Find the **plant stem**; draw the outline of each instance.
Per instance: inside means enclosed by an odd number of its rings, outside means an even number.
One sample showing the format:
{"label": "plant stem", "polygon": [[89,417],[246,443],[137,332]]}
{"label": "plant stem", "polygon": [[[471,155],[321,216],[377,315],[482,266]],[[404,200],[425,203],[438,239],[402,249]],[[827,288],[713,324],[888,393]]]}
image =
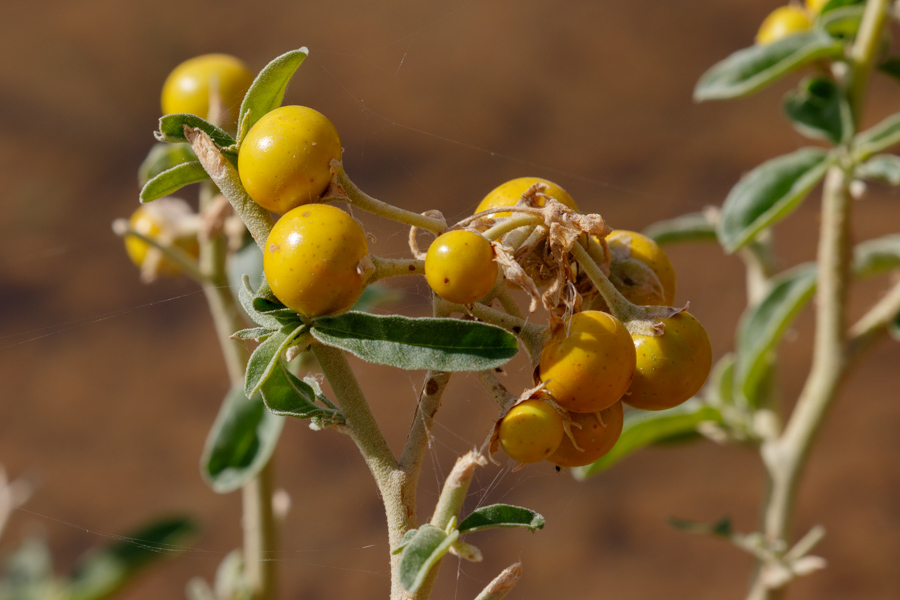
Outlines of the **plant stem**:
{"label": "plant stem", "polygon": [[474,600],[502,600],[511,590],[521,577],[522,569],[522,565],[520,561],[505,569],[493,580],[484,589]]}
{"label": "plant stem", "polygon": [[[781,437],[762,444],[761,454],[768,471],[769,485],[763,511],[763,532],[770,543],[783,542],[786,548],[790,535],[797,489],[815,438],[846,374],[848,363],[846,328],[846,309],[850,282],[852,200],[848,189],[853,175],[844,166],[836,165],[829,168],[824,185],[818,256],[818,276],[816,322],[812,367],[794,410]],[[880,47],[890,0],[868,0],[861,26],[850,55],[852,59],[846,82],[848,98],[854,117],[854,123],[858,124],[866,88]],[[752,600],[774,600],[783,597],[786,586],[773,590],[765,584],[766,564],[758,564],[748,597]]]}
{"label": "plant stem", "polygon": [[[199,239],[200,252],[199,267],[202,276],[200,283],[207,301],[228,373],[231,386],[242,386],[248,358],[245,345],[231,338],[232,333],[244,327],[244,323],[228,283],[226,271],[227,241],[224,235],[207,236],[201,232]],[[246,484],[242,490],[243,515],[244,567],[245,578],[253,593],[253,600],[272,600],[275,593],[275,561],[268,560],[276,549],[275,523],[272,507],[273,478],[271,460],[262,469],[255,479]],[[208,180],[201,186],[200,199],[201,213],[210,206],[217,191]]]}

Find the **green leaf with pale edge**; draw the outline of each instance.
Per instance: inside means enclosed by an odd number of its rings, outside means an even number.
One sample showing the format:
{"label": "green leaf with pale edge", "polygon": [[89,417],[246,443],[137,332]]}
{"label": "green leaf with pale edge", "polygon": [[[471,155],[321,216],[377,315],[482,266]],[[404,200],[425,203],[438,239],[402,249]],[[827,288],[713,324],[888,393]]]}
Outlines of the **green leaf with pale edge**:
{"label": "green leaf with pale edge", "polygon": [[145,184],[140,193],[140,199],[142,203],[149,202],[169,195],[188,185],[200,182],[210,178],[198,160],[177,165],[157,175]]}
{"label": "green leaf with pale edge", "polygon": [[532,510],[521,507],[503,504],[495,504],[476,509],[458,524],[458,530],[463,534],[494,528],[526,528],[533,532],[544,527],[545,521],[543,516]]}
{"label": "green leaf with pale edge", "polygon": [[895,269],[900,269],[900,234],[891,234],[861,242],[854,247],[854,271],[857,276],[865,278],[879,275]]}
{"label": "green leaf with pale edge", "polygon": [[310,419],[316,417],[335,423],[344,421],[343,415],[335,409],[321,406],[315,403],[323,396],[317,394],[315,389],[289,372],[282,361],[279,361],[273,373],[261,387],[261,392],[267,408],[276,415],[287,416],[303,419]]}
{"label": "green leaf with pale edge", "polygon": [[818,27],[824,30],[834,37],[846,39],[854,37],[857,33],[861,22],[864,10],[864,6],[840,6],[820,16],[816,23]]}
{"label": "green leaf with pale edge", "polygon": [[138,173],[138,180],[141,187],[160,173],[180,164],[198,160],[189,144],[165,143],[156,143],[151,149],[139,168]]}
{"label": "green leaf with pale edge", "polygon": [[194,523],[186,518],[174,517],[156,521],[120,537],[105,547],[93,549],[80,559],[68,581],[66,600],[98,600],[109,597],[124,587],[136,575],[154,562],[183,553],[188,548],[182,545],[195,531]]}
{"label": "green leaf with pale edge", "polygon": [[405,533],[397,547],[392,551],[391,555],[396,555],[400,554],[403,550],[409,543],[418,531],[417,529],[410,529]]}
{"label": "green leaf with pale edge", "polygon": [[854,173],[856,177],[868,180],[881,182],[893,186],[900,186],[900,157],[892,154],[879,154],[870,158],[865,162],[857,166]]}
{"label": "green leaf with pale edge", "polygon": [[822,77],[811,77],[803,80],[796,90],[790,92],[786,95],[783,107],[786,114],[798,132],[810,138],[827,140],[837,144],[842,140],[844,118],[841,113],[849,115],[849,109],[844,101],[842,93],[835,82],[830,79]]}
{"label": "green leaf with pale edge", "polygon": [[303,324],[296,326],[292,324],[284,327],[273,333],[255,349],[248,362],[245,374],[244,392],[247,397],[253,396],[273,373],[281,362],[281,357],[290,345],[303,333],[307,330],[308,326]]}
{"label": "green leaf with pale edge", "polygon": [[714,225],[702,212],[696,212],[657,222],[644,229],[643,234],[651,238],[661,245],[668,245],[676,243],[718,241]]}
{"label": "green leaf with pale edge", "polygon": [[250,87],[242,102],[240,109],[238,123],[239,138],[242,140],[246,133],[257,121],[267,113],[281,106],[287,86],[296,70],[304,60],[308,54],[307,48],[302,48],[288,52],[276,58],[261,70]]}
{"label": "green leaf with pale edge", "polygon": [[267,314],[258,310],[254,305],[255,293],[251,287],[248,275],[243,275],[241,285],[238,290],[238,298],[241,305],[251,320],[257,324],[270,330],[276,331],[282,328],[281,322],[273,316]]}
{"label": "green leaf with pale edge", "polygon": [[778,275],[772,281],[771,289],[767,295],[758,305],[748,308],[742,317],[738,326],[735,377],[736,388],[751,404],[755,404],[755,390],[767,371],[771,360],[771,353],[795,318],[811,299],[815,291],[817,276],[816,263],[805,263]]}
{"label": "green leaf with pale edge", "polygon": [[888,117],[872,127],[858,134],[854,141],[855,146],[854,157],[857,162],[861,162],[876,154],[900,143],[900,112]]}
{"label": "green leaf with pale edge", "polygon": [[708,70],[699,80],[694,91],[694,100],[698,102],[709,100],[728,99],[748,95],[765,87],[790,72],[820,59],[840,56],[843,52],[843,44],[823,31],[816,30],[790,36],[768,45],[757,45],[737,51]]}
{"label": "green leaf with pale edge", "polygon": [[396,315],[375,315],[357,312],[349,312],[342,315],[317,319],[313,324],[312,335],[322,343],[344,350],[370,363],[387,365],[409,370],[476,371],[496,368],[508,362],[518,352],[518,343],[514,336],[501,328],[483,323],[453,319],[413,318]]}
{"label": "green leaf with pale edge", "polygon": [[240,387],[235,387],[227,395],[207,438],[201,460],[201,475],[216,493],[227,493],[238,489],[258,474],[272,455],[283,428],[284,418],[276,415],[267,410],[259,393],[248,399]]}
{"label": "green leaf with pale edge", "polygon": [[822,6],[819,12],[819,18],[835,10],[856,5],[863,4],[866,0],[830,0]]}
{"label": "green leaf with pale edge", "polygon": [[625,417],[621,436],[615,446],[605,455],[593,463],[582,467],[572,468],[572,474],[576,479],[583,480],[603,472],[630,454],[652,445],[678,439],[695,432],[699,424],[705,422],[722,422],[718,410],[696,399],[692,399],[676,407],[661,411],[638,411],[628,412]]}
{"label": "green leaf with pale edge", "polygon": [[187,113],[176,113],[161,117],[159,121],[159,131],[153,133],[159,142],[176,143],[182,143],[188,141],[184,134],[183,126],[187,125],[193,128],[197,128],[207,133],[215,144],[221,148],[232,146],[235,142],[229,134],[220,128],[195,115]]}
{"label": "green leaf with pale edge", "polygon": [[261,341],[269,337],[272,332],[270,329],[263,327],[256,327],[254,328],[250,328],[237,331],[230,337],[241,340],[257,340]]}
{"label": "green leaf with pale edge", "polygon": [[734,404],[734,375],[735,357],[733,353],[727,353],[719,359],[711,371],[708,386],[708,393],[714,395],[714,400],[720,404],[729,405]]}
{"label": "green leaf with pale edge", "polygon": [[400,583],[407,592],[414,593],[422,583],[430,570],[448,551],[450,547],[460,535],[459,531],[455,530],[448,534],[444,531],[430,524],[425,524],[417,530],[408,542],[401,553],[399,568]]}
{"label": "green leaf with pale edge", "polygon": [[804,148],[789,154],[777,157],[761,164],[746,175],[732,188],[723,205],[720,218],[718,232],[720,242],[727,252],[734,252],[750,242],[758,233],[787,216],[796,209],[809,192],[824,176],[831,163],[828,153],[818,148]]}

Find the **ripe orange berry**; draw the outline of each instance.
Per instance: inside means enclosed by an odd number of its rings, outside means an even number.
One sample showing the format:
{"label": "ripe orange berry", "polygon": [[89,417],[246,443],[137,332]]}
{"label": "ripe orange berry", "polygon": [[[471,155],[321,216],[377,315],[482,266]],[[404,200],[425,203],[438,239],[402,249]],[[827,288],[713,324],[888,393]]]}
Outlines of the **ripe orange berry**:
{"label": "ripe orange berry", "polygon": [[547,460],[552,463],[562,467],[573,467],[582,466],[593,463],[611,450],[619,439],[623,428],[624,414],[622,402],[617,402],[599,413],[570,413],[570,417],[574,424],[570,429],[577,444],[583,450],[578,450],[572,443],[568,436],[564,436],[560,446]]}

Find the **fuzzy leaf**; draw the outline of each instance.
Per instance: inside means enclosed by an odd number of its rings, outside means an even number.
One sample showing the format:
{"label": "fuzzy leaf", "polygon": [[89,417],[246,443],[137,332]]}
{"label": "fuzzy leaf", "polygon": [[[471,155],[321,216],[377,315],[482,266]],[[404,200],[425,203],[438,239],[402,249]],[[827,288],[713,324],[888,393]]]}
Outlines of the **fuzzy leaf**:
{"label": "fuzzy leaf", "polygon": [[458,528],[461,534],[470,533],[487,529],[498,528],[526,528],[533,532],[544,527],[545,521],[543,516],[532,510],[516,506],[501,504],[497,504],[479,508],[472,512],[459,524]]}
{"label": "fuzzy leaf", "polygon": [[261,70],[250,87],[241,104],[238,122],[238,131],[241,140],[255,123],[267,113],[281,106],[286,89],[293,75],[308,54],[307,48],[302,48],[288,52],[276,58]]}
{"label": "fuzzy leaf", "polygon": [[869,129],[862,132],[856,136],[854,156],[857,162],[863,162],[873,155],[900,143],[900,112],[888,117]]}
{"label": "fuzzy leaf", "polygon": [[190,520],[183,518],[168,518],[151,523],[118,539],[105,547],[92,550],[80,559],[68,583],[67,600],[96,600],[109,597],[122,588],[140,571],[160,559],[180,554],[188,548],[179,544],[195,532],[195,526]]}
{"label": "fuzzy leaf", "polygon": [[476,371],[496,368],[506,363],[517,353],[518,345],[515,337],[504,330],[489,324],[453,319],[413,318],[395,315],[386,316],[355,312],[349,312],[342,315],[317,319],[313,325],[312,334],[320,342],[346,351],[368,362],[412,370]]}
{"label": "fuzzy leaf", "polygon": [[879,154],[870,158],[865,162],[857,166],[854,175],[863,179],[881,182],[893,186],[900,186],[900,157],[892,154]]}
{"label": "fuzzy leaf", "polygon": [[815,291],[817,276],[816,263],[805,263],[781,274],[773,279],[771,288],[768,294],[758,305],[748,308],[742,317],[738,326],[735,377],[736,388],[751,404],[755,404],[755,392],[759,383],[765,375],[771,360],[771,354],[795,318],[811,299]]}
{"label": "fuzzy leaf", "polygon": [[214,143],[221,148],[232,146],[235,142],[229,134],[220,128],[213,125],[198,116],[186,113],[176,113],[161,117],[159,121],[159,130],[154,135],[158,141],[169,143],[184,143],[188,141],[184,134],[183,126],[187,125],[194,128],[198,128],[208,134]]}
{"label": "fuzzy leaf", "polygon": [[843,52],[843,44],[823,31],[816,30],[790,36],[768,45],[757,45],[737,51],[708,70],[699,80],[694,91],[694,100],[698,102],[709,100],[728,99],[748,95],[765,87],[790,72],[819,59],[841,56]]}
{"label": "fuzzy leaf", "polygon": [[626,414],[621,435],[615,446],[605,455],[592,464],[571,469],[573,476],[579,480],[584,480],[606,470],[627,456],[649,446],[675,440],[696,432],[697,426],[704,422],[721,422],[721,417],[718,410],[696,399],[692,399],[676,407],[661,411],[633,411]]}
{"label": "fuzzy leaf", "polygon": [[854,271],[857,276],[864,278],[876,276],[886,272],[900,268],[900,234],[890,234],[885,236],[864,241],[856,245],[854,249]]}
{"label": "fuzzy leaf", "polygon": [[843,94],[833,80],[822,77],[811,77],[803,80],[797,89],[786,94],[783,109],[798,132],[810,138],[827,140],[839,145],[843,136],[843,122],[842,111],[850,111],[843,100]]}
{"label": "fuzzy leaf", "polygon": [[247,274],[249,281],[252,296],[252,290],[259,288],[263,274],[263,255],[258,245],[251,241],[231,256],[227,266],[227,274],[229,285],[237,298],[242,285],[243,276]]}
{"label": "fuzzy leaf", "polygon": [[259,310],[254,306],[255,296],[255,291],[250,287],[249,275],[243,275],[241,285],[238,290],[238,298],[241,305],[252,321],[261,326],[274,331],[281,329],[282,325],[280,321],[273,316]]}
{"label": "fuzzy leaf", "polygon": [[140,193],[140,199],[142,203],[149,202],[169,195],[188,185],[209,179],[209,176],[198,160],[177,165],[157,175],[145,184]]}
{"label": "fuzzy leaf", "polygon": [[651,238],[661,245],[667,245],[677,243],[707,241],[718,241],[714,225],[704,213],[696,212],[657,222],[644,229],[643,234]]}
{"label": "fuzzy leaf", "polygon": [[326,421],[337,422],[344,422],[343,414],[333,408],[326,408],[315,403],[324,397],[308,384],[296,377],[286,369],[283,361],[279,361],[273,373],[261,387],[261,392],[267,408],[276,415],[287,416],[303,419],[318,417]]}
{"label": "fuzzy leaf", "polygon": [[403,550],[409,543],[418,531],[417,529],[410,529],[405,533],[397,547],[391,553],[392,555],[396,555],[400,554]]}
{"label": "fuzzy leaf", "polygon": [[419,588],[430,570],[448,551],[459,535],[459,531],[455,530],[449,534],[442,530],[428,523],[419,528],[407,543],[401,554],[399,569],[400,583],[406,591],[413,593]]}
{"label": "fuzzy leaf", "polygon": [[759,165],[746,175],[734,186],[723,204],[718,231],[720,242],[728,252],[734,252],[750,242],[758,233],[787,216],[796,209],[809,192],[824,176],[831,162],[828,153],[818,148],[804,148],[789,154],[774,158]]}
{"label": "fuzzy leaf", "polygon": [[180,164],[198,160],[189,144],[165,143],[156,143],[151,149],[139,168],[138,173],[138,180],[141,187],[160,173]]}
{"label": "fuzzy leaf", "polygon": [[269,460],[281,434],[284,418],[276,415],[267,410],[259,393],[248,399],[240,387],[235,387],[227,395],[207,438],[201,461],[201,474],[216,493],[228,493],[241,487],[258,473]]}
{"label": "fuzzy leaf", "polygon": [[281,357],[287,349],[308,327],[303,324],[296,326],[292,324],[284,327],[273,333],[255,349],[248,362],[245,375],[244,392],[247,397],[252,397],[273,373],[280,363]]}
{"label": "fuzzy leaf", "polygon": [[851,38],[855,36],[859,28],[864,10],[864,6],[854,5],[856,6],[845,5],[841,6],[837,6],[821,13],[817,21],[818,26],[834,37],[839,38]]}

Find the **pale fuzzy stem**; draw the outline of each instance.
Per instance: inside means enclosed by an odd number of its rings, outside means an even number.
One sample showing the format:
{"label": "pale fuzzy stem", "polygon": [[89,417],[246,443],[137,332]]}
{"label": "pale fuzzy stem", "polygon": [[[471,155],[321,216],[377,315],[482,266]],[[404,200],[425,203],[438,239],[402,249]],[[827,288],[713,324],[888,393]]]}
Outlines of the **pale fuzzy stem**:
{"label": "pale fuzzy stem", "polygon": [[898,282],[851,328],[848,352],[848,360],[855,360],[861,355],[886,333],[888,328],[900,312],[900,282]]}
{"label": "pale fuzzy stem", "polygon": [[483,234],[486,238],[493,241],[498,239],[509,232],[524,226],[533,225],[539,225],[543,223],[543,219],[538,216],[525,214],[510,217],[486,230]]}
{"label": "pale fuzzy stem", "polygon": [[408,275],[424,275],[424,261],[416,259],[396,259],[384,258],[370,255],[374,265],[375,269],[368,282],[370,284],[382,279],[390,277]]}
{"label": "pale fuzzy stem", "polygon": [[220,191],[230,202],[260,248],[264,250],[266,240],[274,224],[271,214],[260,206],[248,195],[241,182],[238,172],[221,153],[207,134],[199,129],[184,126],[184,132],[200,162]]}
{"label": "pale fuzzy stem", "polygon": [[[846,308],[850,281],[852,200],[849,191],[852,175],[839,166],[832,166],[825,179],[819,243],[816,325],[813,362],[808,378],[781,438],[763,444],[761,451],[769,476],[769,486],[763,510],[763,532],[770,541],[789,541],[797,488],[813,442],[845,376],[849,362],[846,332]],[[855,123],[859,122],[863,100],[880,46],[890,2],[886,0],[868,0],[860,29],[850,54],[853,60],[848,76],[849,99]],[[776,600],[783,597],[786,586],[775,590],[768,588],[764,580],[765,565],[758,564],[748,599],[753,600]]]}
{"label": "pale fuzzy stem", "polygon": [[507,595],[521,578],[522,570],[522,566],[521,562],[517,562],[504,570],[493,580],[484,589],[474,600],[500,600],[507,596]]}

